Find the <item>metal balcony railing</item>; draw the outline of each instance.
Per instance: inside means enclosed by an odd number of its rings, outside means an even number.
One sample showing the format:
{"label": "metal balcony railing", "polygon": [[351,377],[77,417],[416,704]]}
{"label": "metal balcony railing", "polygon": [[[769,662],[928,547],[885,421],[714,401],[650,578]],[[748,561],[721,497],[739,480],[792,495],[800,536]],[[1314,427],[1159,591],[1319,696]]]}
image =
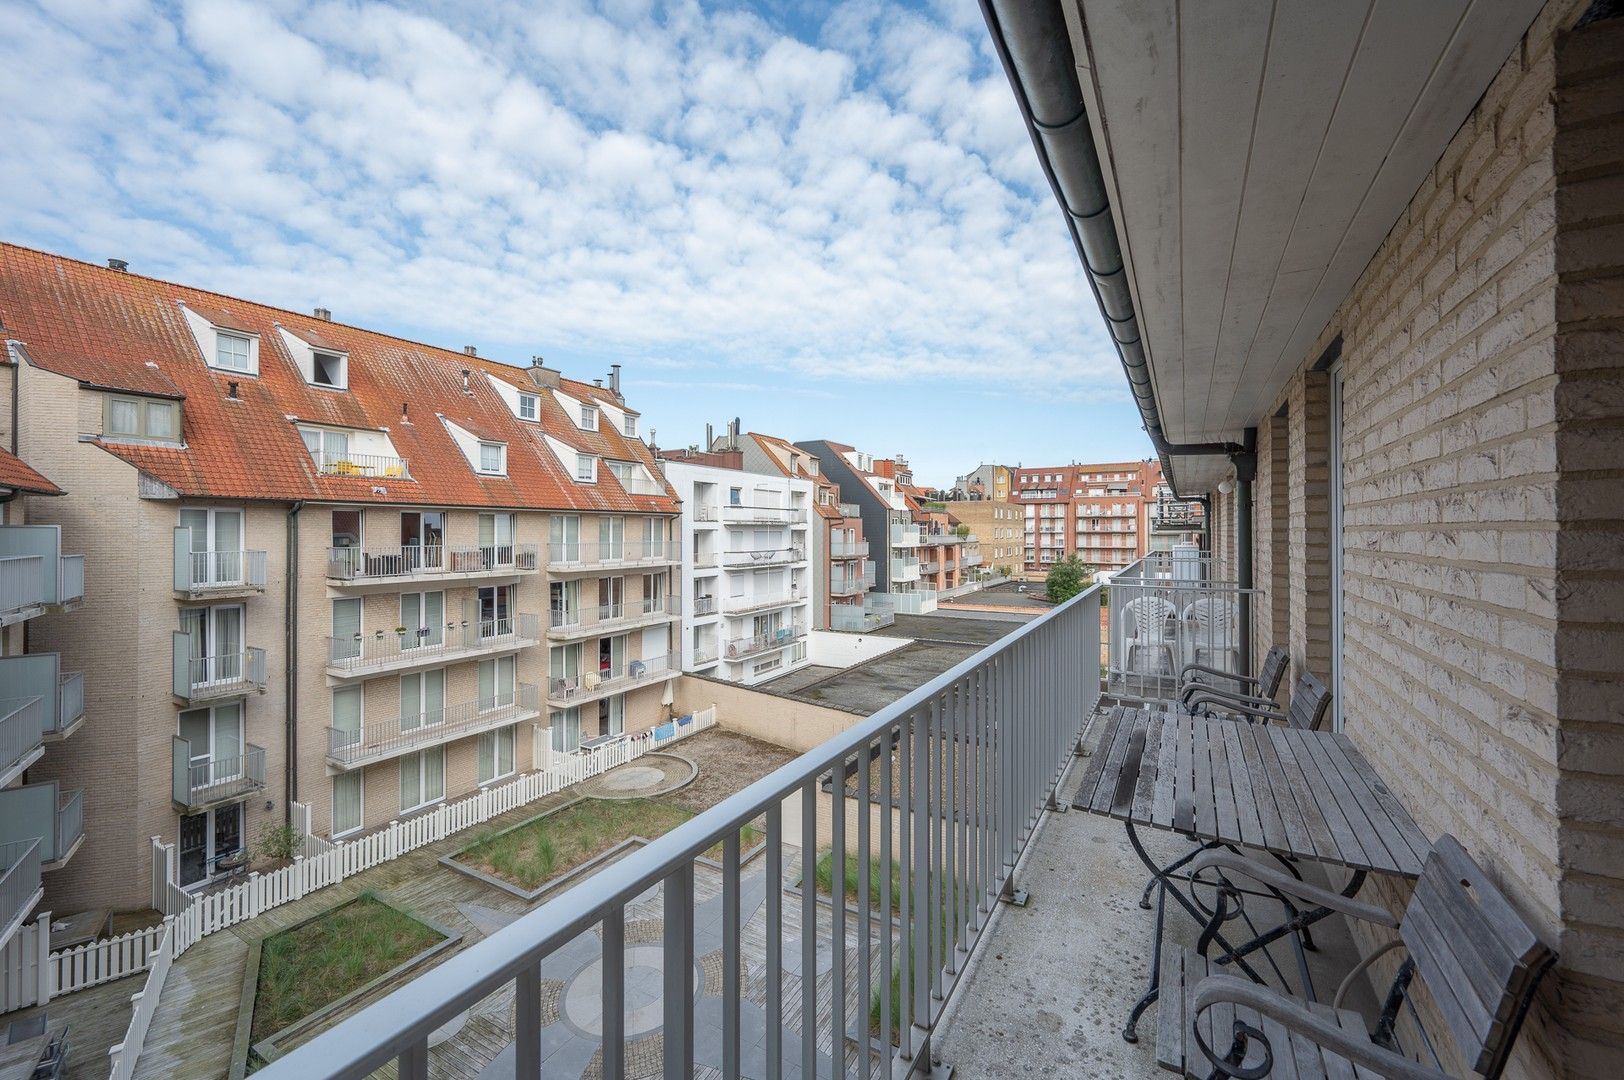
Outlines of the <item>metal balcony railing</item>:
{"label": "metal balcony railing", "polygon": [[696,648],[693,655],[693,666],[696,668],[710,665],[718,662],[720,655],[719,649],[715,644],[704,648]]}
{"label": "metal balcony railing", "polygon": [[172,800],[185,809],[197,809],[239,799],[263,789],[265,784],[265,750],[255,745],[247,743],[242,754],[213,757],[193,756],[190,741],[177,736],[172,741]]}
{"label": "metal balcony railing", "polygon": [[646,623],[665,621],[681,615],[681,601],[679,596],[670,595],[663,597],[648,597],[623,603],[584,608],[552,608],[549,612],[549,636],[556,639],[582,635],[605,634]]}
{"label": "metal balcony railing", "polygon": [[61,527],[54,525],[0,525],[0,625],[39,614],[43,608],[72,604],[83,599],[85,586],[84,559],[83,555],[62,555],[61,550]]}
{"label": "metal balcony railing", "polygon": [[538,569],[538,547],[533,544],[493,544],[489,545],[412,545],[392,547],[334,547],[329,549],[328,579],[349,582],[404,579],[427,580],[476,576],[503,576]]}
{"label": "metal balcony railing", "polygon": [[46,699],[38,695],[24,698],[0,699],[0,782],[9,782],[13,774],[20,772],[19,766],[36,756],[36,752],[43,744],[45,734],[49,728],[50,716]]}
{"label": "metal balcony railing", "polygon": [[172,690],[175,697],[192,702],[222,699],[246,694],[264,689],[267,680],[265,651],[261,648],[249,647],[242,651],[195,657],[190,634],[176,630],[173,634]]}
{"label": "metal balcony railing", "polygon": [[33,838],[0,844],[0,947],[5,944],[42,897],[41,870],[41,838]]}
{"label": "metal balcony railing", "polygon": [[717,597],[711,596],[693,598],[691,614],[695,616],[702,616],[714,614],[718,609]]}
{"label": "metal balcony railing", "polygon": [[[733,1075],[759,1039],[767,1075],[777,1075],[786,1058],[800,1063],[799,1075],[905,1075],[927,1049],[1001,897],[1013,894],[1015,871],[1099,698],[1099,591],[1090,588],[785,766],[624,857],[264,1067],[260,1080],[358,1080],[394,1063],[402,1077],[427,1077],[430,1038],[446,1021],[496,993],[515,995],[516,1076],[541,1076],[544,1014],[539,1005],[543,961],[568,945],[611,974],[625,971],[633,947],[649,953],[640,964],[663,968],[669,981],[649,1022],[661,1030],[666,1075],[691,1076],[697,1064]],[[629,1027],[630,987],[613,975],[601,981],[601,1068],[604,1076],[627,1075],[626,1049]],[[830,851],[832,881],[857,880],[847,901],[854,915],[830,918],[814,874],[786,871],[793,860],[805,865],[821,846]],[[721,973],[712,1005],[690,991],[697,931],[719,943]],[[633,904],[653,891],[663,911],[654,936],[626,940]],[[748,863],[741,861],[740,827],[759,820],[763,851]],[[721,896],[721,915],[696,902],[696,875],[719,876],[702,894]],[[740,910],[740,895],[764,896],[759,916]],[[697,860],[719,845],[720,869],[699,869]],[[801,828],[785,829],[785,800]],[[786,972],[789,949],[799,949],[799,966]],[[786,887],[799,914],[785,919]],[[827,1046],[840,1047],[839,1062],[827,1060]]]}
{"label": "metal balcony railing", "polygon": [[57,604],[74,603],[83,599],[85,591],[85,564],[83,555],[66,555],[58,557]]}
{"label": "metal balcony railing", "polygon": [[1111,577],[1108,688],[1114,695],[1145,700],[1163,699],[1176,692],[1178,672],[1189,662],[1231,671],[1243,671],[1244,652],[1241,631],[1244,615],[1249,612],[1254,590],[1240,588],[1237,582],[1214,578],[1211,558],[1191,547],[1173,552],[1154,552],[1128,565]]}
{"label": "metal balcony railing", "polygon": [[772,596],[758,597],[730,597],[724,603],[724,613],[731,616],[737,616],[796,605],[802,602],[803,597],[794,592]]}
{"label": "metal balcony railing", "polygon": [[843,577],[832,577],[830,584],[830,596],[850,596],[859,594],[867,590],[868,584],[861,575],[850,575]]}
{"label": "metal balcony railing", "polygon": [[740,659],[785,647],[806,636],[805,624],[795,623],[778,628],[771,632],[732,639],[723,647],[723,652],[727,659],[733,660]]}
{"label": "metal balcony railing", "polygon": [[765,567],[806,561],[806,552],[804,547],[798,544],[780,548],[743,551],[729,551],[721,553],[723,565],[729,567]]}
{"label": "metal balcony railing", "polygon": [[830,545],[830,556],[834,559],[850,559],[867,557],[870,549],[868,541],[860,541],[848,542],[836,541]]}
{"label": "metal balcony railing", "polygon": [[25,555],[0,556],[0,616],[12,615],[43,607],[48,594],[44,578],[46,560],[43,556]]}
{"label": "metal balcony railing", "polygon": [[797,519],[805,517],[806,511],[802,509],[760,505],[736,504],[726,504],[721,507],[721,517],[724,522],[730,524],[757,524],[761,525],[788,524]]}
{"label": "metal balcony railing", "polygon": [[328,726],[328,760],[340,768],[351,768],[396,757],[535,718],[540,715],[540,690],[535,684],[521,683],[488,699],[457,703],[432,712],[363,723],[359,729],[347,730]]}
{"label": "metal balcony railing", "polygon": [[40,842],[40,862],[53,868],[67,858],[79,841],[83,832],[82,792],[78,790],[63,792],[58,781],[51,780],[0,789],[0,843],[38,838]]}
{"label": "metal balcony railing", "polygon": [[311,455],[319,473],[324,476],[335,477],[400,479],[411,480],[408,460],[403,458],[381,455],[347,453],[339,454],[317,451]]}
{"label": "metal balcony railing", "polygon": [[403,632],[394,629],[365,632],[343,638],[327,637],[329,653],[328,673],[337,677],[354,677],[452,662],[515,650],[537,644],[541,639],[540,617],[534,613],[520,613],[512,616],[484,620],[473,618],[447,622],[444,626],[410,628]]}
{"label": "metal balcony railing", "polygon": [[266,584],[266,552],[258,550],[193,551],[191,547],[191,529],[177,526],[174,536],[174,591],[198,596],[221,592],[264,591]]}
{"label": "metal balcony railing", "polygon": [[548,567],[549,571],[593,570],[601,568],[670,563],[680,561],[681,549],[676,541],[656,540],[605,541],[595,544],[553,542],[549,544]]}
{"label": "metal balcony railing", "polygon": [[84,715],[84,703],[85,697],[84,676],[82,672],[61,673],[58,679],[58,707],[55,734],[64,734],[74,726]]}
{"label": "metal balcony railing", "polygon": [[584,672],[580,675],[549,678],[547,690],[548,703],[560,707],[568,707],[651,684],[666,676],[677,673],[680,667],[680,658],[669,653],[626,661],[617,669]]}
{"label": "metal balcony railing", "polygon": [[62,796],[55,817],[55,851],[50,861],[59,862],[67,857],[83,835],[83,789],[76,789]]}

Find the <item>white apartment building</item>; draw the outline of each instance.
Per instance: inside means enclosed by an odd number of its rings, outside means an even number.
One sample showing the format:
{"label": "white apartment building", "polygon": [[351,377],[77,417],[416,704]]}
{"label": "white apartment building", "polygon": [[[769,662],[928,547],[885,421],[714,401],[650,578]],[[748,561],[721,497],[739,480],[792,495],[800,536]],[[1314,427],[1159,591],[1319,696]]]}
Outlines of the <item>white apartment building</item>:
{"label": "white apartment building", "polygon": [[807,665],[809,661],[806,637],[812,624],[813,594],[808,548],[814,515],[812,482],[666,457],[660,464],[683,504],[679,524],[682,590],[691,600],[682,615],[682,669],[751,686]]}

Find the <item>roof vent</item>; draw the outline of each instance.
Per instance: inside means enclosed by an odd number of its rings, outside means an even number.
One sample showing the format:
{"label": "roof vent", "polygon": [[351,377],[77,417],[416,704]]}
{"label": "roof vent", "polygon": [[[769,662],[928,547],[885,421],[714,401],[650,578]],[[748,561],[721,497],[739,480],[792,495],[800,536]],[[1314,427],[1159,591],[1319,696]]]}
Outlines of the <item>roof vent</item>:
{"label": "roof vent", "polygon": [[109,258],[106,263],[110,269],[121,272],[127,272],[129,263],[125,260],[114,258]]}
{"label": "roof vent", "polygon": [[324,307],[316,307],[313,312],[313,316],[322,321],[332,321],[331,310]]}
{"label": "roof vent", "polygon": [[472,396],[471,379],[471,373],[470,369],[465,368],[461,371],[463,386],[463,392]]}
{"label": "roof vent", "polygon": [[463,350],[464,354],[473,357],[478,355],[476,346],[470,345],[464,345]]}
{"label": "roof vent", "polygon": [[228,382],[228,398],[231,400],[239,400],[239,381],[232,380]]}
{"label": "roof vent", "polygon": [[403,401],[401,411],[401,424],[411,424],[409,417],[408,402]]}
{"label": "roof vent", "polygon": [[603,385],[603,378],[596,378],[593,380],[594,386],[601,388]]}

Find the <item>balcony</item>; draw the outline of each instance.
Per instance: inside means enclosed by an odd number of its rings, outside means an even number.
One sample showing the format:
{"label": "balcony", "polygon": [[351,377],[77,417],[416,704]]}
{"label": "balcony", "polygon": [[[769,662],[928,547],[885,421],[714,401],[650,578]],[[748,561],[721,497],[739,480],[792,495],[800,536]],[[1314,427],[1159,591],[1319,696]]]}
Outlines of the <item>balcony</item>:
{"label": "balcony", "polygon": [[547,570],[554,575],[594,572],[607,569],[670,565],[681,561],[681,549],[677,542],[664,540],[608,542],[591,545],[575,543],[556,542],[549,545]]}
{"label": "balcony", "polygon": [[935,559],[921,560],[918,565],[919,570],[921,575],[933,575],[939,573],[942,569],[943,564],[941,560]]}
{"label": "balcony", "polygon": [[729,568],[761,568],[806,562],[806,552],[804,547],[799,544],[781,548],[741,551],[728,551],[722,553],[722,564]]}
{"label": "balcony", "polygon": [[693,521],[703,524],[716,524],[720,518],[719,508],[712,505],[694,505],[690,512]]}
{"label": "balcony", "polygon": [[890,543],[893,548],[904,547],[902,548],[920,547],[922,542],[919,526],[909,525],[891,524],[890,529]]}
{"label": "balcony", "polygon": [[[516,984],[521,995],[539,970],[571,971],[579,954],[582,986],[599,987],[590,963],[621,971],[637,949],[648,965],[687,974],[703,956],[726,958],[714,994],[659,993],[657,979],[639,1012],[605,1007],[602,1037],[588,1036],[580,1060],[601,1052],[604,1076],[645,1075],[624,1058],[627,1039],[664,1029],[664,1066],[672,1076],[698,1070],[765,1077],[764,1051],[792,1062],[813,1059],[798,1075],[902,1075],[932,1035],[1001,894],[1014,891],[1015,870],[1099,695],[1098,681],[1075,665],[1056,665],[1035,675],[1007,660],[1022,645],[1037,656],[1085,645],[1091,626],[1098,647],[1097,590],[1027,626],[668,833],[660,842],[628,853],[532,913],[267,1066],[266,1079],[364,1077],[399,1060],[403,1077],[427,1057],[429,1036],[446,1018]],[[852,917],[832,919],[818,899],[815,876],[786,870],[816,843],[843,852],[853,848],[886,852],[876,864],[861,859]],[[560,1063],[526,1056],[526,1047],[557,1045],[541,1010],[520,1009],[511,1033],[521,1050],[515,1075],[553,1075]],[[958,910],[959,914],[911,946],[907,912]],[[656,932],[633,943],[592,930],[634,918],[652,919]],[[739,825],[758,820],[765,857],[740,862]],[[900,1033],[900,1049],[870,1035],[869,1001],[881,1002],[878,1031]],[[894,892],[910,905],[899,920],[872,900]],[[853,812],[853,803],[901,807],[896,813]],[[787,799],[807,809],[790,824],[782,807]],[[776,1020],[805,1000],[804,1022]],[[882,866],[885,879],[869,889],[869,866]],[[976,769],[963,770],[965,748],[975,746]],[[802,928],[801,910],[817,915],[816,928]],[[696,861],[721,844],[719,863]],[[842,1048],[840,1064],[827,1059],[830,1045]],[[895,973],[905,992],[887,992]],[[762,1025],[760,1000],[773,1019]],[[1026,693],[1036,677],[1043,693]],[[833,837],[817,835],[826,820]],[[848,868],[836,859],[837,881]]]}
{"label": "balcony", "polygon": [[189,705],[232,698],[263,690],[267,681],[265,652],[262,648],[249,647],[242,651],[209,656],[194,656],[191,635],[177,630],[172,634],[172,691],[175,697]]}
{"label": "balcony", "polygon": [[714,642],[707,646],[702,648],[696,647],[693,654],[692,669],[697,670],[712,666],[720,660],[720,649]]}
{"label": "balcony", "polygon": [[963,542],[956,532],[944,531],[923,531],[921,535],[921,546],[941,546],[958,544]]}
{"label": "balcony", "polygon": [[320,475],[330,477],[412,480],[407,459],[384,455],[314,452],[312,458]]}
{"label": "balcony", "polygon": [[266,585],[266,551],[256,550],[194,551],[191,547],[191,529],[177,527],[174,531],[174,592],[185,599],[241,597],[264,592]]}
{"label": "balcony", "polygon": [[39,696],[0,699],[0,786],[11,783],[42,756],[45,736],[50,727],[50,714],[48,700]]}
{"label": "balcony", "polygon": [[803,509],[737,504],[728,504],[721,507],[721,520],[730,525],[788,525],[798,520],[804,521],[808,512]]}
{"label": "balcony", "polygon": [[490,700],[464,702],[446,707],[431,714],[366,722],[357,730],[343,730],[329,726],[327,760],[332,766],[344,770],[358,768],[514,724],[534,720],[540,716],[540,693],[537,685],[520,683],[511,691]]}
{"label": "balcony", "polygon": [[40,841],[39,856],[42,870],[49,871],[65,865],[83,841],[82,791],[62,792],[59,782],[53,780],[0,790],[0,846],[35,839]]}
{"label": "balcony", "polygon": [[856,541],[850,542],[836,541],[830,545],[830,557],[835,560],[866,558],[869,554],[869,543],[865,541]]}
{"label": "balcony", "polygon": [[862,575],[862,579],[866,587],[871,590],[877,586],[877,564],[873,562],[869,562],[863,566]]}
{"label": "balcony", "polygon": [[850,575],[843,577],[832,577],[829,586],[830,595],[836,597],[855,596],[867,591],[869,584],[861,575]]}
{"label": "balcony", "polygon": [[713,551],[694,553],[693,560],[693,565],[696,570],[709,569],[717,567],[719,560],[717,552]]}
{"label": "balcony", "polygon": [[917,560],[892,558],[890,572],[890,579],[892,583],[898,583],[918,581],[921,573],[921,565]]}
{"label": "balcony", "polygon": [[472,619],[446,624],[445,628],[416,628],[402,633],[395,630],[378,630],[341,639],[329,637],[327,674],[338,679],[351,680],[389,673],[402,673],[422,668],[499,655],[535,645],[541,641],[539,616],[533,613],[521,613],[513,617],[485,620]]}
{"label": "balcony", "polygon": [[837,505],[838,513],[845,518],[857,518],[861,517],[861,509],[860,504],[844,502]]}
{"label": "balcony", "polygon": [[936,610],[938,605],[938,592],[933,589],[918,589],[904,592],[895,592],[891,594],[896,613],[917,615],[927,614]]}
{"label": "balcony", "polygon": [[701,617],[715,615],[719,611],[718,599],[714,596],[694,597],[691,606],[691,614],[695,617]]}
{"label": "balcony", "polygon": [[831,606],[831,629],[836,631],[866,633],[872,632],[894,623],[894,612],[888,608],[882,609],[869,609],[862,605],[852,604],[837,604]]}
{"label": "balcony", "polygon": [[679,673],[681,658],[671,653],[626,661],[619,670],[588,672],[575,676],[548,679],[547,700],[550,707],[565,708],[582,704],[658,683],[663,679]]}
{"label": "balcony", "polygon": [[681,615],[681,598],[673,595],[582,609],[550,609],[548,638],[555,641],[612,635],[632,629],[671,621]]}
{"label": "balcony", "polygon": [[44,717],[43,736],[46,742],[59,740],[72,734],[84,719],[84,678],[82,672],[61,672],[57,653],[24,653],[0,658],[0,698],[19,700],[41,698]]}
{"label": "balcony", "polygon": [[0,950],[4,947],[43,897],[41,841],[38,837],[0,845]]}
{"label": "balcony", "polygon": [[498,544],[494,545],[414,545],[391,547],[334,547],[329,549],[328,574],[329,583],[341,587],[387,589],[418,583],[452,583],[507,578],[538,570],[538,547],[533,544]]}
{"label": "balcony", "polygon": [[726,616],[737,617],[798,605],[802,603],[804,598],[793,592],[788,594],[760,597],[731,597],[725,600],[723,609]]}
{"label": "balcony", "polygon": [[189,740],[174,735],[172,739],[172,800],[182,811],[191,812],[240,800],[263,789],[265,785],[265,750],[255,745],[246,743],[243,754],[194,757]]}
{"label": "balcony", "polygon": [[966,569],[981,565],[984,561],[981,552],[969,552],[962,556],[960,563]]}
{"label": "balcony", "polygon": [[771,632],[728,640],[723,650],[725,657],[729,660],[739,660],[783,648],[806,637],[806,629],[803,623],[794,623]]}
{"label": "balcony", "polygon": [[83,555],[61,555],[61,527],[53,525],[0,525],[0,627],[22,621],[52,610],[66,610],[83,600],[85,584]]}

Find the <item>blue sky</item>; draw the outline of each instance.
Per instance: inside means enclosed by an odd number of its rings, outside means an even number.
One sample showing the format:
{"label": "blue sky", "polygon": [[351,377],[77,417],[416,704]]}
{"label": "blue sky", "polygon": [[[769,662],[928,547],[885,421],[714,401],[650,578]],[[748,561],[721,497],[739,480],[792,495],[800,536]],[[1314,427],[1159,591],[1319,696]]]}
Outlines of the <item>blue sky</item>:
{"label": "blue sky", "polygon": [[688,3],[446,2],[410,10],[368,3],[208,0],[154,6],[132,0],[61,0],[0,6],[0,115],[5,115],[0,237],[88,259],[127,258],[134,270],[302,310],[325,305],[340,319],[524,364],[534,354],[582,379],[622,362],[628,396],[664,445],[689,445],[736,414],[746,427],[794,439],[824,437],[910,457],[922,482],[943,484],[984,459],[1033,464],[1149,455],[1148,443],[973,0],[905,7],[873,0],[705,8]]}

